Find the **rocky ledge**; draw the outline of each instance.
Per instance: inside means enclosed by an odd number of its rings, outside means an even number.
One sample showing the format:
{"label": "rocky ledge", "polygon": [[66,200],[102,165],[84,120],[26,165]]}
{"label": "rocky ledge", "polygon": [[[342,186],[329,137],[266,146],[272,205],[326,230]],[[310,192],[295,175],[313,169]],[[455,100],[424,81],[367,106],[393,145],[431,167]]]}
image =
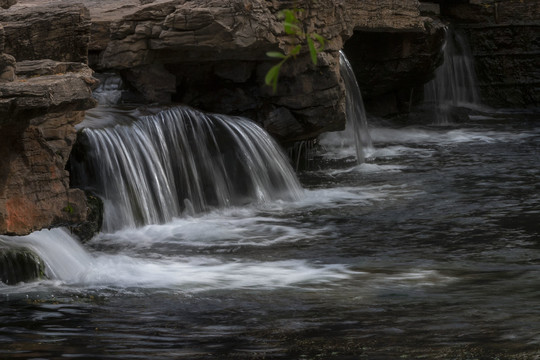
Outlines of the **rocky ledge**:
{"label": "rocky ledge", "polygon": [[[25,31],[13,33],[13,29],[21,26],[21,19],[28,19],[28,11],[16,17],[13,8],[0,14],[1,21],[10,20],[5,27],[0,25],[0,234],[21,235],[44,228],[84,221],[88,212],[85,195],[81,190],[69,188],[69,174],[65,169],[76,135],[74,125],[83,120],[84,111],[95,106],[91,90],[96,84],[92,71],[85,63],[36,59],[42,56],[56,57],[60,60],[68,59],[75,51],[67,45],[48,47],[44,37],[33,35],[28,37],[32,42],[34,51],[28,51],[27,47],[15,46],[17,40],[24,44]],[[49,14],[48,19],[54,26],[68,22],[76,24],[82,21],[80,6],[68,8],[64,6],[55,16]],[[27,24],[27,32],[39,30],[32,22]],[[43,13],[38,12],[33,15],[37,22],[43,20]],[[66,14],[78,15],[66,20]],[[38,49],[49,49],[46,55]],[[85,44],[87,50],[88,33]]]}
{"label": "rocky ledge", "polygon": [[[272,135],[283,143],[315,138],[319,133],[344,129],[345,121],[343,84],[339,70],[339,51],[355,32],[414,34],[415,48],[405,44],[404,57],[411,57],[423,46],[431,46],[423,53],[428,55],[413,65],[400,68],[406,79],[416,79],[416,73],[425,74],[415,82],[420,83],[431,76],[439,57],[442,38],[434,29],[439,25],[420,15],[417,0],[409,0],[325,1],[236,0],[224,2],[220,0],[156,0],[152,1],[124,0],[112,3],[98,0],[82,0],[83,4],[89,9],[91,21],[91,38],[89,46],[89,65],[99,71],[119,72],[129,86],[138,91],[146,102],[179,102],[207,111],[248,116],[263,125]],[[318,65],[312,65],[306,45],[294,61],[288,62],[282,69],[277,93],[262,85],[267,70],[277,62],[264,55],[269,51],[290,51],[301,39],[286,34],[279,16],[280,10],[297,7],[303,9],[299,16],[306,32],[316,32],[326,39],[326,51],[319,55]],[[386,79],[393,79],[394,68],[384,68]],[[385,91],[392,92],[397,85],[387,81]],[[19,4],[29,6],[38,0],[24,0]],[[368,68],[370,64],[362,61],[358,66]],[[429,41],[433,37],[438,37],[439,41]],[[397,37],[400,44],[404,37]]]}
{"label": "rocky ledge", "polygon": [[85,194],[80,190],[69,188],[69,174],[64,169],[77,134],[73,126],[84,119],[84,111],[96,105],[91,95],[91,88],[95,83],[91,71],[86,65],[78,63],[64,63],[46,60],[42,61],[24,61],[16,64],[16,77],[13,81],[0,83],[0,131],[2,138],[0,145],[0,234],[24,234],[46,227],[82,221],[86,216]]}

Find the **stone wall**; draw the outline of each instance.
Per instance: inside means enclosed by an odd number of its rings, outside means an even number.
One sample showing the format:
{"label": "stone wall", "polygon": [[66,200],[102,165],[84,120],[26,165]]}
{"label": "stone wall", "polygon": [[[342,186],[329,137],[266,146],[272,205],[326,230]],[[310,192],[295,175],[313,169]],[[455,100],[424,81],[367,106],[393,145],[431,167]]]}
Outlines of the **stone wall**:
{"label": "stone wall", "polygon": [[496,107],[515,107],[540,106],[540,2],[536,0],[472,0],[468,3],[458,4],[444,1],[441,5],[441,15],[455,26],[464,29],[468,35],[475,62],[482,99],[484,103]]}

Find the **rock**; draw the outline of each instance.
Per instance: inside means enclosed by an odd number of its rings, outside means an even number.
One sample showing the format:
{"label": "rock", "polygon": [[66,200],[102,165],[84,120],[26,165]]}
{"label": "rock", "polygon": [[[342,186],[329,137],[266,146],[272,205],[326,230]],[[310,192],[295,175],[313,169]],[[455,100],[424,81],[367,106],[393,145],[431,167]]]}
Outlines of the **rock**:
{"label": "rock", "polygon": [[355,0],[346,0],[345,3],[346,10],[351,21],[350,25],[352,26],[353,30],[361,31],[382,32],[421,32],[425,30],[424,24],[427,19],[420,16],[419,9],[419,4],[417,0],[365,0],[361,1]]}
{"label": "rock", "polygon": [[7,10],[0,13],[0,22],[4,27],[6,37],[5,44],[5,52],[15,57],[17,61],[49,59],[66,62],[81,62],[86,63],[88,58],[88,48],[90,33],[89,11],[82,5],[68,2],[52,2],[44,4],[38,1],[26,3],[22,1]]}
{"label": "rock", "polygon": [[[4,9],[8,9],[11,6],[17,3],[17,0],[0,0],[0,7]],[[0,51],[1,53],[1,49]]]}
{"label": "rock", "polygon": [[90,240],[91,238],[101,230],[103,222],[103,212],[104,212],[102,200],[98,197],[87,191],[85,192],[86,196],[87,212],[86,216],[86,220],[75,225],[70,227],[71,232],[74,234],[83,242]]}
{"label": "rock", "polygon": [[0,82],[9,82],[14,81],[16,76],[15,73],[15,64],[16,62],[14,57],[10,55],[6,54],[0,54]]}
{"label": "rock", "polygon": [[439,22],[432,20],[425,23],[425,29],[405,32],[376,32],[355,30],[354,34],[345,44],[344,50],[354,70],[364,101],[366,109],[370,113],[381,116],[408,112],[413,100],[422,98],[423,85],[434,77],[434,71],[442,62],[442,48],[444,41],[444,25]]}
{"label": "rock", "polygon": [[[19,119],[27,119],[47,113],[59,113],[76,110],[86,110],[95,106],[95,101],[91,95],[91,88],[97,84],[96,80],[92,77],[92,70],[85,65],[80,64],[76,65],[68,63],[57,63],[53,66],[50,60],[39,62],[18,62],[16,72],[18,77],[16,81],[5,83],[0,83],[0,124]],[[57,73],[58,69],[66,70],[66,73]],[[52,65],[51,72],[46,72]],[[35,76],[40,72],[42,76]]]}
{"label": "rock", "polygon": [[[103,70],[121,71],[127,81],[144,95],[149,102],[166,102],[172,93],[172,100],[208,111],[245,115],[262,123],[266,116],[265,109],[287,107],[294,120],[304,130],[290,134],[290,138],[311,138],[322,132],[341,129],[345,123],[343,85],[339,76],[338,51],[343,45],[342,35],[348,32],[344,8],[330,1],[310,2],[311,9],[305,12],[305,21],[313,32],[316,28],[327,40],[328,53],[318,66],[313,66],[305,48],[299,57],[283,68],[279,89],[276,94],[263,85],[266,72],[275,62],[265,56],[266,51],[287,50],[294,39],[286,35],[276,13],[287,4],[259,0],[250,2],[236,0],[225,3],[219,0],[175,1],[157,1],[147,5],[125,0],[121,4],[124,11],[99,9],[104,5],[91,6],[85,1],[92,13],[93,29],[99,32],[90,48],[96,53],[92,65]],[[283,134],[272,134],[282,139],[289,138]]]}
{"label": "rock", "polygon": [[148,102],[157,102],[163,104],[171,103],[171,95],[176,92],[176,80],[175,76],[168,72],[162,64],[152,64],[139,66],[129,69],[123,71],[124,76],[132,86],[140,92]]}
{"label": "rock", "polygon": [[444,19],[448,20],[456,27],[464,30],[467,34],[474,58],[482,101],[486,104],[495,107],[540,107],[540,73],[539,69],[540,59],[540,3],[536,0],[511,0],[505,1],[483,0],[477,0],[468,4],[456,4],[449,2],[441,3],[441,13]]}
{"label": "rock", "polygon": [[21,248],[5,245],[4,246],[0,240],[0,282],[1,282],[7,285],[14,285],[21,282],[26,282],[36,280],[45,277],[45,271],[44,262],[35,253],[30,250],[25,248]]}
{"label": "rock", "polygon": [[4,52],[5,46],[5,31],[2,24],[0,24],[0,54]]}
{"label": "rock", "polygon": [[[428,61],[438,62],[438,51],[422,48],[437,43],[433,38],[438,36],[430,19],[421,17],[417,0],[318,1],[304,0],[293,4],[276,0],[234,0],[226,2],[219,0],[159,0],[153,1],[123,0],[112,2],[93,0],[81,0],[90,11],[92,35],[89,46],[90,65],[101,71],[120,72],[128,83],[142,94],[147,102],[180,102],[208,111],[248,116],[263,125],[273,109],[286,108],[290,114],[291,126],[280,127],[280,133],[271,133],[284,141],[310,139],[323,132],[342,129],[345,123],[344,88],[339,72],[339,51],[354,32],[395,36],[391,43],[404,49],[397,72],[399,80],[395,87],[386,82],[382,96],[407,91],[431,76],[433,66]],[[319,54],[318,66],[312,65],[306,45],[297,57],[286,64],[281,70],[278,92],[274,94],[264,83],[264,77],[269,68],[277,62],[264,55],[269,51],[289,51],[299,40],[285,34],[279,14],[280,10],[294,6],[305,9],[299,16],[307,32],[316,32],[326,38],[326,52]],[[19,12],[41,7],[39,0],[22,0],[17,7]],[[381,44],[375,36],[369,40],[368,52],[377,51]],[[387,66],[383,76],[390,80],[395,71],[388,60],[382,67]],[[62,1],[63,6],[71,9],[75,6],[73,1]],[[360,65],[363,72],[371,65],[369,61]],[[351,50],[358,45],[352,40],[347,47]],[[413,79],[414,84],[403,87],[407,79]],[[49,0],[49,6],[58,6],[59,1]],[[283,129],[296,129],[289,134],[282,134]],[[392,48],[387,46],[388,55],[393,55]],[[357,53],[367,49],[360,45]],[[420,54],[420,59],[414,59],[416,53]],[[297,125],[303,128],[298,132]]]}
{"label": "rock", "polygon": [[[2,140],[0,144],[0,234],[12,234],[23,235],[42,228],[84,221],[86,217],[86,202],[84,193],[80,190],[69,188],[69,175],[65,168],[76,134],[74,126],[84,118],[84,110],[94,107],[95,103],[91,95],[91,87],[95,85],[91,70],[85,65],[47,61],[41,62],[17,62],[17,81],[0,84],[0,132]],[[66,73],[56,73],[65,69]],[[36,76],[36,71],[42,74]]]}

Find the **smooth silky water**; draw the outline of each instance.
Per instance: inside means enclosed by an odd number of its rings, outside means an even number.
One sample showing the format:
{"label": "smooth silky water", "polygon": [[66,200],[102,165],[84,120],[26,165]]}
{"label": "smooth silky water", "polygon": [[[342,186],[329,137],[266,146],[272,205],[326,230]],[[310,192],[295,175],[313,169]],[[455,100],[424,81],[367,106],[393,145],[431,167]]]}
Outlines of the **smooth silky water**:
{"label": "smooth silky water", "polygon": [[344,167],[330,166],[298,174],[303,188],[299,196],[254,201],[187,213],[182,208],[155,224],[120,223],[81,246],[65,229],[45,230],[20,238],[1,237],[2,241],[29,246],[45,260],[48,279],[14,286],[0,285],[0,359],[30,358],[41,359],[79,358],[94,359],[319,358],[384,359],[407,358],[508,358],[531,359],[540,356],[540,129],[537,115],[501,114],[479,117],[456,126],[371,127],[374,150],[364,163]]}

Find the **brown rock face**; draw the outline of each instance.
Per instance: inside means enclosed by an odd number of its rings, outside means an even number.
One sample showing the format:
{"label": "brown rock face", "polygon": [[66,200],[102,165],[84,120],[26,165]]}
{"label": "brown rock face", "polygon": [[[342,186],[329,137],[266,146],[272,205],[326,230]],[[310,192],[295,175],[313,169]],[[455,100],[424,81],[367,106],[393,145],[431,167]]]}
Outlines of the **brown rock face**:
{"label": "brown rock face", "polygon": [[443,2],[441,10],[442,16],[467,33],[475,62],[481,95],[483,102],[494,107],[513,107],[540,106],[540,2],[536,0],[509,0],[505,1],[483,0],[476,0],[468,4],[453,4],[449,2]]}
{"label": "brown rock face", "polygon": [[0,13],[0,22],[4,27],[6,36],[4,52],[14,56],[18,61],[48,59],[71,62],[87,62],[90,24],[88,10],[80,4],[65,2],[48,3],[44,1],[28,4],[20,2],[9,9]]}
{"label": "brown rock face", "polygon": [[[126,80],[150,102],[180,102],[208,111],[247,116],[264,124],[269,114],[282,107],[286,108],[295,125],[293,132],[268,130],[279,140],[286,142],[316,137],[321,132],[342,129],[345,122],[343,85],[339,75],[338,51],[343,45],[342,35],[349,33],[343,5],[328,1],[301,1],[300,3],[256,0],[248,2],[241,0],[225,2],[218,0],[177,1],[157,1],[147,5],[126,1],[122,3],[124,12],[109,8],[105,11],[99,3],[95,8],[85,2],[92,12],[93,28],[96,32],[91,44],[91,65],[99,69],[120,71]],[[264,85],[264,77],[269,68],[276,63],[264,55],[268,51],[289,51],[299,40],[285,34],[277,12],[284,8],[291,8],[296,5],[307,10],[301,15],[307,31],[316,31],[327,39],[327,54],[321,55],[318,67],[311,64],[306,45],[301,54],[282,68],[278,91],[275,95]]]}
{"label": "brown rock face", "polygon": [[[339,130],[344,127],[344,91],[339,71],[339,51],[355,30],[378,34],[400,34],[393,43],[406,48],[398,72],[402,83],[423,74],[415,83],[421,84],[430,74],[435,66],[425,63],[438,59],[441,42],[433,41],[431,37],[441,36],[424,24],[433,20],[420,17],[417,0],[315,1],[249,1],[237,0],[155,1],[145,5],[133,0],[124,0],[114,4],[105,4],[92,0],[84,0],[92,15],[92,40],[90,46],[91,65],[99,69],[120,71],[126,80],[149,101],[165,102],[170,101],[185,103],[204,110],[245,115],[259,121],[270,133],[283,142],[314,138],[322,132]],[[300,16],[306,32],[316,32],[326,38],[326,53],[319,55],[319,65],[312,66],[306,46],[296,59],[286,64],[282,69],[277,93],[262,85],[267,71],[275,62],[265,56],[266,51],[288,51],[300,40],[285,34],[279,15],[280,10],[295,7],[306,9]],[[389,66],[385,71],[387,93],[402,89],[402,84],[395,85],[389,84],[397,70]],[[382,43],[371,40],[368,48],[352,41],[347,48],[370,52],[380,47]],[[363,71],[373,74],[369,61],[359,65]],[[285,120],[276,118],[276,114],[286,114]],[[420,49],[420,60],[413,59]],[[433,46],[426,50],[422,46]]]}
{"label": "brown rock face", "polygon": [[9,20],[0,29],[0,234],[23,235],[42,228],[84,221],[87,215],[86,196],[82,191],[69,188],[69,174],[64,170],[77,134],[73,126],[84,119],[84,111],[96,105],[91,95],[91,87],[97,84],[92,75],[92,70],[80,62],[61,62],[50,60],[33,60],[16,62],[13,55],[1,52],[6,51],[21,57],[33,59],[43,57],[62,59],[85,60],[88,35],[80,31],[89,25],[80,25],[76,38],[86,39],[82,44],[70,45],[74,38],[64,32],[75,29],[69,24],[84,23],[85,10],[81,6],[71,7],[63,6],[55,15],[36,7],[35,12],[26,10],[19,14],[14,6],[8,11],[0,13],[0,18]]}
{"label": "brown rock face", "polygon": [[[47,61],[18,62],[17,80],[7,83],[0,83],[0,174],[0,234],[24,234],[46,227],[84,221],[86,214],[85,194],[81,191],[69,188],[69,175],[64,169],[76,136],[74,125],[83,120],[84,110],[94,106],[90,89],[93,79],[89,68],[81,64],[59,63]],[[67,73],[47,73],[35,76],[36,71],[43,73],[47,69],[67,70]]]}

